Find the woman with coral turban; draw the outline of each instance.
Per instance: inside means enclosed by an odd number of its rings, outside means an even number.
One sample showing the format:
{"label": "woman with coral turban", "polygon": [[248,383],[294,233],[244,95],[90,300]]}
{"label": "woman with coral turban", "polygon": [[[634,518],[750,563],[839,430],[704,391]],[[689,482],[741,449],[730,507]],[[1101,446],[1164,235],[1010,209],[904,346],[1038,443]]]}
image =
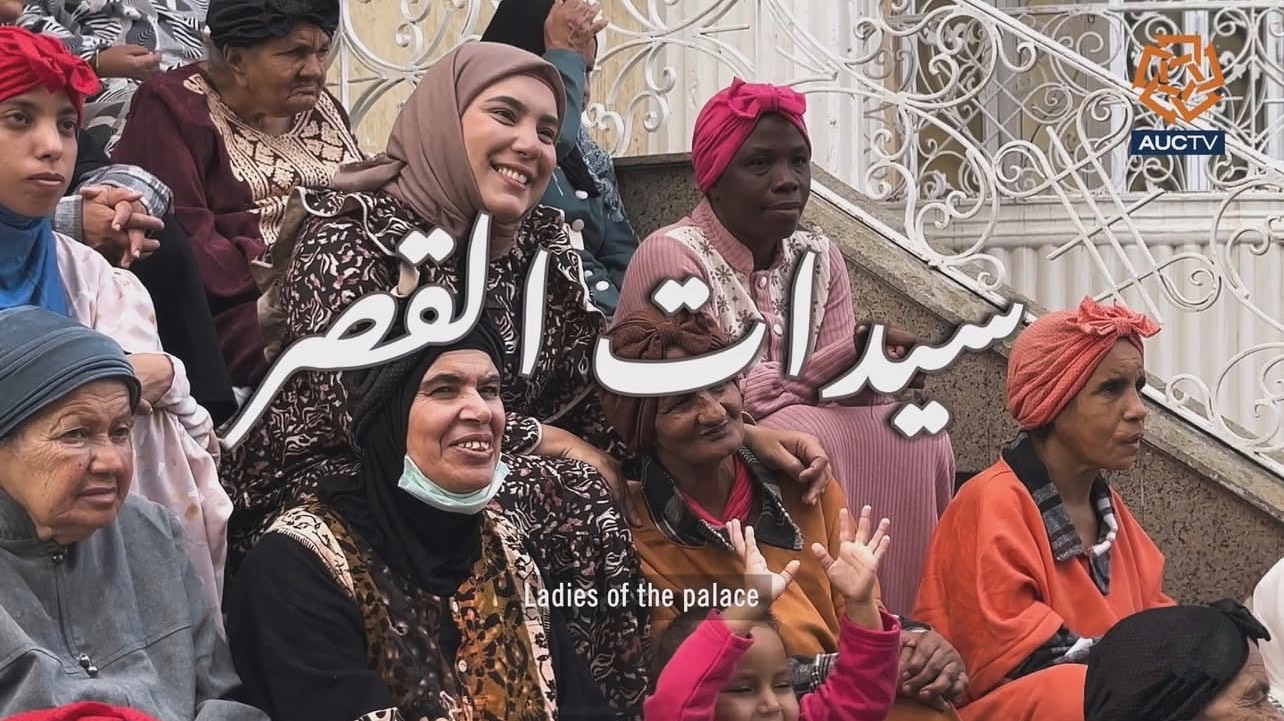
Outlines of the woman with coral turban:
{"label": "woman with coral turban", "polygon": [[995,464],[967,482],[947,509],[935,533],[914,614],[946,637],[962,653],[971,682],[959,702],[963,719],[1082,721],[1086,652],[1117,620],[1142,610],[1173,604],[1161,589],[1165,559],[1105,479],[1104,472],[1130,469],[1139,453],[1147,411],[1140,394],[1145,381],[1142,341],[1159,330],[1150,319],[1120,306],[1102,306],[1085,297],[1077,310],[1052,313],[1036,321],[1017,338],[1009,357],[1006,406],[1023,431]]}

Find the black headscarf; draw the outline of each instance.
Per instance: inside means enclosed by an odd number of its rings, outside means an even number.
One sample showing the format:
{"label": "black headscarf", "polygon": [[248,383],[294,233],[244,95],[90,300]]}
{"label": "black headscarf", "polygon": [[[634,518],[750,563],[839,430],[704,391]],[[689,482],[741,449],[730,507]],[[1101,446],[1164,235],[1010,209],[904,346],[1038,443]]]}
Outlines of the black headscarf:
{"label": "black headscarf", "polygon": [[1090,651],[1085,687],[1084,713],[1086,721],[1184,721],[1196,717],[1243,668],[1249,653],[1248,640],[1269,639],[1269,633],[1244,606],[1230,599],[1207,605],[1185,605],[1146,610],[1123,619],[1110,629]]}
{"label": "black headscarf", "polygon": [[394,571],[415,581],[422,588],[441,597],[453,594],[468,576],[480,553],[481,515],[467,516],[434,509],[400,490],[397,485],[403,471],[410,410],[424,374],[443,353],[471,348],[485,352],[502,373],[504,352],[501,338],[488,322],[483,318],[465,338],[450,346],[432,346],[415,355],[383,365],[343,374],[343,381],[348,390],[354,442],[360,450],[360,468],[354,475],[325,477],[321,482],[321,497]]}
{"label": "black headscarf", "polygon": [[132,410],[140,401],[141,386],[125,354],[117,343],[107,336],[84,326],[64,315],[34,306],[19,306],[0,310],[0,439],[4,437],[41,410],[91,382],[107,379],[119,380],[127,386]]}
{"label": "black headscarf", "polygon": [[211,40],[217,48],[234,47],[250,47],[267,41],[286,37],[297,22],[306,21],[317,25],[329,36],[333,36],[339,24],[340,8],[339,0],[211,0],[207,15],[207,26]]}
{"label": "black headscarf", "polygon": [[[553,0],[504,0],[497,8],[491,21],[481,37],[481,41],[501,43],[520,48],[541,57],[545,54],[544,23],[552,7]],[[591,197],[600,197],[600,190],[577,144],[558,164],[573,188],[585,192]]]}

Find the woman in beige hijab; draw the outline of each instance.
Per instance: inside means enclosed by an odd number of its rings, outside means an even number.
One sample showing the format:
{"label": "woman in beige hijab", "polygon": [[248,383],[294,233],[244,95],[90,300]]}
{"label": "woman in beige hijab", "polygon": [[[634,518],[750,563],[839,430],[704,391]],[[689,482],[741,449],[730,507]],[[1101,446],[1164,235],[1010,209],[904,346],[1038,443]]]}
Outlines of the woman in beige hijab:
{"label": "woman in beige hijab", "polygon": [[[556,69],[531,53],[499,43],[468,43],[442,58],[422,79],[393,126],[386,156],[341,174],[334,190],[299,191],[300,218],[274,246],[275,279],[269,293],[277,302],[267,318],[282,325],[269,344],[282,349],[302,336],[322,333],[353,300],[378,291],[405,297],[422,285],[436,285],[464,298],[463,260],[473,222],[484,209],[492,218],[483,315],[497,330],[504,348],[502,399],[508,414],[501,445],[510,474],[495,499],[519,528],[539,540],[532,548],[549,588],[579,593],[581,602],[564,609],[575,646],[614,708],[635,714],[645,690],[647,612],[606,604],[608,589],[637,582],[638,565],[629,531],[607,485],[620,486],[625,449],[603,417],[590,367],[593,347],[604,323],[582,282],[578,256],[566,236],[560,212],[537,205],[556,166],[555,144],[566,97]],[[288,382],[234,456],[223,477],[236,491],[238,511],[233,518],[232,549],[242,552],[275,513],[314,491],[318,478],[344,472],[352,461],[345,391],[334,373],[306,372]],[[795,434],[761,431],[747,444],[766,461],[809,482],[826,471],[818,446]],[[541,322],[541,345],[530,373],[520,373],[522,330],[526,317],[525,283],[540,250],[548,253]],[[403,239],[441,229],[457,241],[450,259],[410,264],[397,251]]]}

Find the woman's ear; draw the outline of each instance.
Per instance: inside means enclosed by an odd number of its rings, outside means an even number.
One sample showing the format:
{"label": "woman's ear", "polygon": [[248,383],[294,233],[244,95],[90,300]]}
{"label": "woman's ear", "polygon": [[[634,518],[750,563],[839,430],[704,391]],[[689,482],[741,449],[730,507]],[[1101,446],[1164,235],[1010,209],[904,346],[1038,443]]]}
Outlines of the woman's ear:
{"label": "woman's ear", "polygon": [[238,81],[245,77],[245,69],[250,51],[248,48],[240,47],[227,47],[223,52],[224,60],[227,67]]}

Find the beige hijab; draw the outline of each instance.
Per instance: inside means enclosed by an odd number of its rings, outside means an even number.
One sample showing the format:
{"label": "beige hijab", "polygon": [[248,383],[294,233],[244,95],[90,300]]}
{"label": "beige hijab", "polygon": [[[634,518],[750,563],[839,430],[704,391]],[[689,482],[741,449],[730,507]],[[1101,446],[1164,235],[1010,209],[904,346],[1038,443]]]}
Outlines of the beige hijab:
{"label": "beige hijab", "polygon": [[[555,95],[559,120],[565,115],[565,89],[556,67],[531,53],[505,44],[479,42],[463,44],[439,60],[423,77],[397,117],[384,154],[373,160],[343,168],[335,177],[334,187],[348,192],[381,189],[410,206],[425,221],[459,239],[466,236],[484,205],[465,150],[461,121],[464,110],[491,84],[514,75],[531,75],[548,85]],[[508,240],[514,237],[520,222],[493,224],[492,238]]]}

